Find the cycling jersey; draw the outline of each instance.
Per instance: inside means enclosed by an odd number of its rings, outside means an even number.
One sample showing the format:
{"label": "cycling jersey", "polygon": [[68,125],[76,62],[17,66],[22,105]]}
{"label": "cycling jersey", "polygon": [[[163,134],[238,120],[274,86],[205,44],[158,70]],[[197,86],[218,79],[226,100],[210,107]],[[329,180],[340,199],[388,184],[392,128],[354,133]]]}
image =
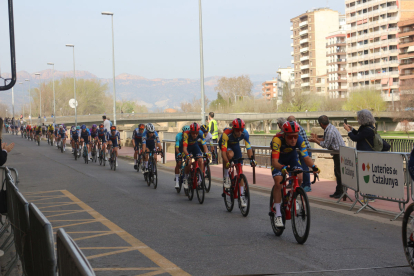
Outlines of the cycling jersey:
{"label": "cycling jersey", "polygon": [[145,130],[142,137],[142,144],[145,144],[147,149],[152,150],[154,150],[156,145],[156,144],[160,143],[160,140],[157,132],[155,130],[154,135],[151,136],[153,137],[149,137],[149,132],[146,131],[148,130]]}
{"label": "cycling jersey", "polygon": [[177,134],[176,137],[176,141],[175,148],[179,148],[179,151],[182,152],[183,144],[183,133],[181,132]]}
{"label": "cycling jersey", "polygon": [[106,135],[107,131],[104,129],[105,130],[100,130],[100,129],[97,131],[98,139],[100,139],[104,144],[107,140],[106,139]]}
{"label": "cycling jersey", "polygon": [[187,150],[188,154],[191,154],[196,157],[202,155],[201,150],[199,144],[202,146],[206,144],[205,141],[204,137],[202,132],[200,131],[195,139],[193,139],[193,138],[190,131],[185,131],[183,134],[183,147],[187,147]]}
{"label": "cycling jersey", "polygon": [[91,128],[90,130],[89,128],[90,134],[90,136],[93,138],[97,137],[98,133],[98,129],[96,128],[94,131],[93,128]]}
{"label": "cycling jersey", "polygon": [[42,128],[40,126],[36,128],[36,134],[39,134],[42,130]]}
{"label": "cycling jersey", "polygon": [[89,131],[89,129],[84,129],[86,130],[80,130],[80,135],[81,139],[83,139],[85,143],[89,143],[89,138],[91,135]]}
{"label": "cycling jersey", "polygon": [[113,136],[112,131],[111,133],[107,132],[106,135],[106,137],[108,141],[112,141],[112,146],[114,147],[118,147],[118,142],[120,139],[120,134],[117,130],[116,132]]}
{"label": "cycling jersey", "polygon": [[[272,152],[271,159],[278,159],[279,164],[286,166],[290,166],[290,169],[302,169],[296,151],[298,147],[303,158],[308,156],[306,145],[303,139],[299,134],[297,142],[294,147],[287,145],[283,133],[279,133],[274,136],[270,144]],[[271,170],[273,177],[282,175],[282,171],[275,168],[272,165]]]}
{"label": "cycling jersey", "polygon": [[251,149],[251,145],[249,139],[249,133],[245,129],[238,138],[234,137],[233,130],[229,128],[223,129],[223,133],[221,137],[220,136],[219,144],[222,151],[225,152],[230,148],[235,145],[239,145],[240,140],[245,140],[245,143],[246,149]]}
{"label": "cycling jersey", "polygon": [[63,139],[67,138],[66,137],[66,131],[64,129],[60,129],[59,128],[58,133],[61,137]]}
{"label": "cycling jersey", "polygon": [[80,133],[79,130],[74,130],[76,131],[71,131],[70,133],[71,139],[75,140],[73,141],[78,141],[79,137],[80,137]]}
{"label": "cycling jersey", "polygon": [[278,134],[274,136],[270,144],[271,145],[272,153],[272,158],[281,159],[288,155],[294,153],[296,157],[297,156],[296,151],[297,147],[299,149],[302,157],[306,157],[309,155],[308,154],[305,142],[304,142],[302,137],[299,134],[296,145],[292,147],[292,146],[287,145],[285,139],[282,134],[278,133]]}
{"label": "cycling jersey", "polygon": [[54,127],[52,126],[53,127],[48,127],[48,132],[49,132],[53,133],[54,131]]}
{"label": "cycling jersey", "polygon": [[132,138],[133,139],[137,142],[141,143],[142,142],[142,138],[145,132],[145,131],[142,133],[139,132],[139,128],[137,128],[133,131]]}

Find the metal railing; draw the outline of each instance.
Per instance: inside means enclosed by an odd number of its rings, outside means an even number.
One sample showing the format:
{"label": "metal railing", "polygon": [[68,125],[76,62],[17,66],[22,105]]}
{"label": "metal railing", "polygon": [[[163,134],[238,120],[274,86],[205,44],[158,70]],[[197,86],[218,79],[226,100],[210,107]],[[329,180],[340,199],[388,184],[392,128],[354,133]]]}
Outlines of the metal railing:
{"label": "metal railing", "polygon": [[66,234],[65,230],[61,227],[57,232],[56,238],[57,250],[57,260],[58,266],[59,276],[96,276],[89,262],[85,256],[70,236]]}

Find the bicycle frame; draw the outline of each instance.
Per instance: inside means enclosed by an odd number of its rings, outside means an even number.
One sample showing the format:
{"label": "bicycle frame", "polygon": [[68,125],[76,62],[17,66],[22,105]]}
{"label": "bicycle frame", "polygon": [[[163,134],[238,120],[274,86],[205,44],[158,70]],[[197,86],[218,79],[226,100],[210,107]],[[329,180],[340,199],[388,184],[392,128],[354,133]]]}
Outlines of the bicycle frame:
{"label": "bicycle frame", "polygon": [[[231,181],[235,180],[233,193],[234,197],[234,199],[236,199],[240,196],[239,195],[240,175],[243,173],[241,163],[237,163],[237,164],[232,163],[232,165],[229,170],[230,179]],[[236,171],[235,173],[235,169],[236,167]]]}

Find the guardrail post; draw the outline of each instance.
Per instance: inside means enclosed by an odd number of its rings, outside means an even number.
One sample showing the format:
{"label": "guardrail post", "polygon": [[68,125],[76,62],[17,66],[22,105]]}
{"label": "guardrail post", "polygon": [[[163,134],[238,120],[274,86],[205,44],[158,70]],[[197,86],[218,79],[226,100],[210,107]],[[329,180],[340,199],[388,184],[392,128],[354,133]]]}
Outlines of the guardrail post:
{"label": "guardrail post", "polygon": [[[256,179],[255,170],[255,166],[253,166],[253,184],[256,184]],[[255,161],[255,151],[256,150],[252,149],[253,156],[252,156]]]}
{"label": "guardrail post", "polygon": [[163,141],[163,164],[166,164],[166,143],[167,142]]}

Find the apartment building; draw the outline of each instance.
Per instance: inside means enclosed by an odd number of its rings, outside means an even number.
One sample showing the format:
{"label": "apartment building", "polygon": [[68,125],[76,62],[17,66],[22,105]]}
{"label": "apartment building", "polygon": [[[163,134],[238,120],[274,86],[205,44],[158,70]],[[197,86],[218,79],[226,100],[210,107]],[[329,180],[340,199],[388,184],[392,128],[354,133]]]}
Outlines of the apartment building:
{"label": "apartment building", "polygon": [[414,16],[414,1],[400,0],[346,0],[346,21],[349,26],[349,30],[347,30],[347,62],[348,84],[348,91],[353,91],[366,88],[371,88],[381,90],[383,99],[388,101],[394,105],[394,101],[399,101],[399,86],[400,76],[399,72],[398,47],[399,39],[397,38],[399,21]]}
{"label": "apartment building", "polygon": [[[408,91],[412,92],[414,89],[414,14],[411,19],[406,20],[398,22],[399,31],[398,35],[399,41],[399,56],[400,62],[399,66],[400,74],[400,89],[401,93]],[[413,12],[414,10],[414,4],[413,6]]]}
{"label": "apartment building", "polygon": [[290,89],[294,89],[294,69],[290,66],[286,68],[279,68],[277,72],[276,73],[278,74],[278,78],[279,78],[284,82],[288,84],[288,88]]}
{"label": "apartment building", "polygon": [[343,98],[347,97],[347,87],[346,54],[346,33],[345,29],[341,29],[331,33],[326,37],[327,77],[328,88],[327,91],[327,96],[330,98]]}
{"label": "apartment building", "polygon": [[273,80],[269,80],[262,83],[262,95],[265,99],[270,101],[273,100],[280,101],[282,100],[284,83],[279,76],[278,78],[274,78]]}
{"label": "apartment building", "polygon": [[291,37],[293,40],[292,46],[294,50],[290,53],[293,57],[292,63],[294,64],[294,91],[309,93],[316,92],[316,87],[317,77],[326,74],[327,66],[326,48],[325,39],[329,33],[339,29],[339,12],[326,8],[308,10],[308,11],[290,20],[292,24],[291,29],[292,33]]}

